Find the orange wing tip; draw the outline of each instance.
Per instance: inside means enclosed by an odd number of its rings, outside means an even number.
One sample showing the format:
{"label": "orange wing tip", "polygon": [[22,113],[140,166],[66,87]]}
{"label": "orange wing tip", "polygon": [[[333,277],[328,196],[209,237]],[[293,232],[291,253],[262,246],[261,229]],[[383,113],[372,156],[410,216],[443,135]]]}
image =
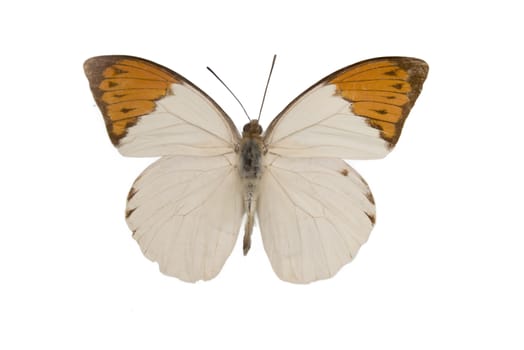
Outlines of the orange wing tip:
{"label": "orange wing tip", "polygon": [[172,84],[181,83],[180,79],[170,70],[154,63],[140,58],[127,56],[100,56],[88,59],[84,64],[84,69],[94,97],[105,119],[108,133],[113,144],[118,147],[120,139],[126,135],[128,128],[136,124],[140,118],[153,112],[156,108],[156,101],[170,94],[170,88]]}
{"label": "orange wing tip", "polygon": [[389,143],[389,147],[393,148],[400,136],[403,124],[420,93],[429,69],[427,63],[419,59],[404,57],[387,57],[364,61],[342,69],[334,73],[327,79],[327,83],[335,85],[337,94],[351,103],[351,111],[356,115],[363,117],[371,127],[378,129],[382,138]]}

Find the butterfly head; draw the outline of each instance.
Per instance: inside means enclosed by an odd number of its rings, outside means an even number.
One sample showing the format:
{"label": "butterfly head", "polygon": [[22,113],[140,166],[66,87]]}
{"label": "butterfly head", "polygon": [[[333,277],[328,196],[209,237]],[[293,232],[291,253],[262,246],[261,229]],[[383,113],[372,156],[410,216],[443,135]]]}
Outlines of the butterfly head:
{"label": "butterfly head", "polygon": [[261,135],[263,130],[261,126],[258,124],[258,120],[254,119],[248,123],[244,125],[243,130],[243,134],[242,132],[243,137],[248,137],[259,136]]}

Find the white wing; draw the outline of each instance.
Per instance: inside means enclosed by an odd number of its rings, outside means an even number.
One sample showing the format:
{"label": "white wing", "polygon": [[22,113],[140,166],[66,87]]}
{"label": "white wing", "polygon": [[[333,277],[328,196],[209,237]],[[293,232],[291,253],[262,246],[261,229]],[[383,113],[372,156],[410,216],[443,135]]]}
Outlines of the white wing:
{"label": "white wing", "polygon": [[243,205],[240,180],[235,163],[235,157],[224,156],[204,157],[191,157],[176,156],[161,158],[144,171],[136,180],[129,194],[127,209],[127,222],[144,255],[151,260],[158,262],[160,269],[163,273],[186,281],[209,280],[218,274],[232,250],[240,228],[243,212]]}
{"label": "white wing", "polygon": [[404,57],[387,57],[368,60],[344,68],[324,78],[294,100],[272,121],[265,134],[265,143],[273,154],[296,157],[333,157],[347,159],[368,159],[381,158],[388,154],[399,139],[403,124],[416,100],[420,92],[428,71],[428,65],[422,60]]}
{"label": "white wing", "polygon": [[225,113],[211,98],[182,76],[153,62],[130,56],[99,56],[85,61],[84,68],[94,97],[104,117],[109,135],[114,145],[125,156],[191,155],[204,156],[218,155],[232,152],[240,137],[232,121]]}
{"label": "white wing", "polygon": [[274,270],[282,280],[297,283],[305,283],[331,277],[344,265],[352,260],[361,245],[367,240],[375,220],[375,208],[370,190],[362,178],[342,160],[321,158],[291,158],[276,156],[268,156],[264,175],[261,181],[261,193],[259,198],[258,215],[264,246]]}
{"label": "white wing", "polygon": [[268,151],[263,175],[257,213],[265,248],[274,270],[281,279],[292,282],[305,283],[333,276],[342,266],[352,260],[361,245],[367,240],[375,220],[375,210],[371,192],[362,178],[341,159],[366,159],[381,158],[388,154],[398,141],[403,125],[421,90],[428,71],[427,63],[419,59],[403,57],[383,57],[360,62],[337,71],[316,83],[293,101],[272,121],[264,135],[264,142]]}

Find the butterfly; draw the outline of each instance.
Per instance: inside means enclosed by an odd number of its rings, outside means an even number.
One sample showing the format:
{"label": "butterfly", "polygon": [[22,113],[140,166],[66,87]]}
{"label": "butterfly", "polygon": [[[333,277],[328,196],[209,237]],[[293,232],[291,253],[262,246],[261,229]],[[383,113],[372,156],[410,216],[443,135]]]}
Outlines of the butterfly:
{"label": "butterfly", "polygon": [[342,159],[377,159],[386,156],[398,142],[404,122],[420,93],[428,72],[428,65],[420,59],[405,57],[387,57],[370,59],[343,68],[323,78],[296,98],[272,121],[264,132],[258,120],[253,119],[239,132],[230,118],[209,96],[181,75],[154,62],[132,56],[101,56],[88,59],[83,65],[93,96],[103,115],[110,139],[121,155],[136,157],[160,157],[137,178],[128,194],[125,218],[134,238],[147,258],[158,263],[161,272],[188,282],[212,279],[218,274],[232,251],[245,216],[243,251],[247,255],[256,216],[264,247],[274,271],[282,281],[305,283],[330,278],[355,257],[361,245],[365,243],[375,223],[375,203],[369,187],[362,177]]}

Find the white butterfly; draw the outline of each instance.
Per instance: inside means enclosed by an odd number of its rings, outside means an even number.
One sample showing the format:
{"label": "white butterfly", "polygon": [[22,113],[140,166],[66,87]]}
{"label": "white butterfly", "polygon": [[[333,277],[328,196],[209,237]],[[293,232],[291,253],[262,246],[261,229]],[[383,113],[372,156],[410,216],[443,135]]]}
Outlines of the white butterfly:
{"label": "white butterfly", "polygon": [[233,248],[245,213],[244,255],[249,249],[255,214],[258,218],[264,246],[276,274],[283,280],[296,283],[305,283],[331,277],[355,256],[360,246],[367,240],[375,221],[374,201],[367,184],[343,159],[376,159],[386,156],[397,142],[404,122],[419,94],[428,71],[427,63],[417,58],[389,57],[367,60],[344,68],[320,80],[289,104],[271,123],[264,134],[257,120],[251,120],[240,135],[231,119],[210,97],[182,76],[153,62],[131,56],[101,56],[86,60],[84,67],[95,99],[104,116],[110,138],[122,155],[129,156],[161,157],[138,177],[129,192],[126,216],[128,225],[146,257],[158,263],[163,273],[185,281],[210,280],[218,274]]}

